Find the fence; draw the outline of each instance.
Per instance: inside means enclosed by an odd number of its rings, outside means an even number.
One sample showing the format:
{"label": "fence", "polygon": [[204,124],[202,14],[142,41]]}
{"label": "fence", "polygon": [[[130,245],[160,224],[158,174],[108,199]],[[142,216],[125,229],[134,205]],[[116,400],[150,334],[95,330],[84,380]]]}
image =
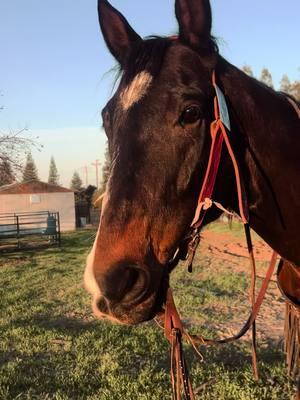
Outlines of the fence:
{"label": "fence", "polygon": [[58,212],[46,211],[39,212],[30,212],[16,213],[0,214],[0,245],[7,243],[13,243],[14,238],[19,249],[22,243],[22,238],[33,236],[40,237],[46,236],[49,244],[60,244],[61,240],[60,229],[60,220]]}

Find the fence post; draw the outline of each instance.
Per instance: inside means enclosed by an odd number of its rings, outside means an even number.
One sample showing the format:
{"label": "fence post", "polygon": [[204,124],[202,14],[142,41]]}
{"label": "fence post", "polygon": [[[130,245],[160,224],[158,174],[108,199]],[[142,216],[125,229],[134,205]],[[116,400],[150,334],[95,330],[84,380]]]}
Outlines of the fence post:
{"label": "fence post", "polygon": [[19,220],[19,216],[16,216],[17,230],[18,247],[20,250],[21,245],[20,247],[20,231]]}
{"label": "fence post", "polygon": [[60,223],[60,216],[58,211],[57,213],[57,217],[58,233],[58,241],[60,247],[61,245],[61,238]]}

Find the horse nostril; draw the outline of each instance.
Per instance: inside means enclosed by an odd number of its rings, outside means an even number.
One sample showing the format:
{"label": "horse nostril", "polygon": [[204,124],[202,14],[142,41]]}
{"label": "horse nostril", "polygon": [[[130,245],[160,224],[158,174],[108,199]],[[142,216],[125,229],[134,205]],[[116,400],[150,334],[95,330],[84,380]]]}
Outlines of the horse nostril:
{"label": "horse nostril", "polygon": [[119,265],[111,269],[109,273],[104,276],[99,276],[97,279],[101,290],[101,294],[108,300],[112,302],[118,302],[122,300],[122,302],[139,302],[149,289],[150,278],[148,272],[136,265]]}
{"label": "horse nostril", "polygon": [[139,267],[135,266],[128,267],[128,277],[125,291],[124,292],[125,295],[124,300],[127,301],[132,301],[139,302],[145,295],[148,292],[150,280],[149,274],[144,270]]}
{"label": "horse nostril", "polygon": [[97,307],[101,313],[106,314],[110,313],[109,312],[109,309],[106,301],[102,296],[97,302]]}

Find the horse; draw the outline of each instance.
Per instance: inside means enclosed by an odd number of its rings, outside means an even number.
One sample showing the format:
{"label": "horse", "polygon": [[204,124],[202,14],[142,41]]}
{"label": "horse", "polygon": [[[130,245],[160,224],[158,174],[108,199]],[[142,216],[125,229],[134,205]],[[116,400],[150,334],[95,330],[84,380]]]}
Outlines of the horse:
{"label": "horse", "polygon": [[[211,125],[215,118],[216,82],[225,107],[225,123],[239,173],[242,196],[237,196],[236,175],[230,155],[222,149],[212,195],[212,206],[203,216],[202,227],[217,219],[225,209],[240,214],[244,209],[248,225],[286,261],[281,272],[283,290],[296,304],[300,305],[300,228],[300,142],[299,115],[294,101],[244,73],[221,56],[215,38],[211,35],[212,13],[209,0],[175,0],[175,12],[179,27],[178,35],[169,37],[152,36],[142,39],[129,24],[125,17],[106,0],[98,0],[100,26],[107,47],[120,66],[120,80],[117,90],[102,111],[103,125],[107,137],[112,164],[102,208],[101,219],[95,242],[87,260],[84,279],[86,288],[92,296],[92,307],[96,316],[123,324],[135,325],[151,319],[162,312],[166,299],[171,271],[180,259],[185,257],[187,249],[185,238],[189,237],[209,159],[212,142]],[[219,209],[213,204],[222,204]]]}

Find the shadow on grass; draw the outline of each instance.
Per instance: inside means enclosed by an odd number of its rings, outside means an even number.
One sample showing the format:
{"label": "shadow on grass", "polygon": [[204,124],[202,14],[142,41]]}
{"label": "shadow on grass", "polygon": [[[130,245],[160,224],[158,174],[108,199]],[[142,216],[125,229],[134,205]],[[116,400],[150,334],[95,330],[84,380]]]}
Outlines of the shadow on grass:
{"label": "shadow on grass", "polygon": [[[255,380],[252,370],[252,358],[249,353],[250,349],[250,343],[246,348],[246,343],[238,343],[207,348],[201,351],[204,356],[204,363],[197,364],[198,361],[191,348],[186,351],[186,357],[191,368],[194,386],[199,396],[203,395],[206,400],[207,393],[216,390],[215,385],[223,387],[226,381],[231,382],[233,386],[239,387],[238,391],[242,390],[243,386],[250,388],[251,386],[251,391],[255,392],[257,397],[250,397],[256,400],[261,398],[266,399],[290,399],[289,393],[292,391],[293,383],[289,378],[285,364],[285,357],[282,348],[282,344],[270,341],[258,348],[258,355],[257,364],[259,376],[259,381]],[[256,393],[263,393],[267,397],[262,397]],[[236,393],[238,399],[245,399]],[[274,393],[282,393],[275,397]],[[236,397],[230,397],[231,400]]]}
{"label": "shadow on grass", "polygon": [[49,255],[58,254],[65,250],[63,247],[60,247],[56,245],[47,246],[43,245],[45,246],[40,246],[33,248],[23,248],[18,250],[14,249],[5,252],[3,251],[0,252],[0,260],[3,259],[6,261],[11,259],[13,260],[28,261],[35,257],[36,255],[45,254]]}
{"label": "shadow on grass", "polygon": [[88,230],[84,231],[82,230],[64,234],[62,234],[61,239],[61,246],[50,244],[42,243],[38,243],[33,247],[23,247],[20,249],[13,247],[14,248],[1,249],[0,254],[0,261],[3,257],[4,259],[15,258],[22,258],[23,254],[24,258],[33,257],[38,254],[48,254],[46,255],[58,254],[65,253],[63,252],[78,254],[82,249],[82,248],[86,249],[88,245],[92,246],[96,233],[96,229],[94,230]]}
{"label": "shadow on grass", "polygon": [[46,315],[41,315],[29,320],[30,325],[34,325],[40,328],[44,329],[57,331],[66,334],[71,335],[69,336],[75,335],[83,331],[92,330],[96,329],[100,324],[96,321],[85,320],[81,317],[75,318],[77,317],[58,316],[53,318]]}
{"label": "shadow on grass", "polygon": [[[82,332],[95,330],[102,325],[97,321],[88,319],[89,317],[81,315],[77,317],[59,316],[54,317],[49,315],[43,314],[36,316],[32,317],[15,319],[9,323],[1,326],[1,331],[5,332],[15,328],[34,329],[35,333],[41,330],[52,331],[58,334],[66,335],[75,337]],[[37,331],[35,330],[37,327]]]}
{"label": "shadow on grass", "polygon": [[[50,318],[46,315],[41,315],[27,322],[32,326],[68,335],[67,340],[78,339],[86,331],[92,331],[92,335],[87,337],[87,341],[79,341],[75,347],[67,347],[65,351],[55,351],[55,347],[61,344],[56,342],[53,347],[44,352],[39,351],[31,355],[23,354],[14,350],[5,351],[0,358],[0,366],[19,360],[15,366],[14,376],[19,379],[11,378],[10,391],[8,398],[12,399],[20,393],[31,388],[37,396],[42,396],[42,391],[52,395],[59,389],[69,399],[83,399],[99,390],[104,389],[110,391],[112,382],[119,378],[131,386],[135,382],[139,382],[136,387],[136,396],[144,391],[142,380],[143,374],[147,373],[147,380],[160,379],[160,387],[166,389],[166,398],[169,398],[170,388],[169,368],[170,364],[170,358],[169,347],[160,330],[151,324],[136,328],[121,327],[95,321],[84,321],[80,318],[61,316]],[[197,386],[210,381],[211,377],[215,377],[217,382],[222,382],[223,374],[228,373],[231,378],[240,385],[239,379],[249,385],[249,378],[253,385],[271,385],[275,387],[282,385],[282,380],[278,376],[278,366],[282,367],[284,357],[280,344],[269,341],[259,348],[259,365],[261,372],[261,382],[257,384],[251,379],[251,358],[245,342],[202,349],[205,357],[205,362],[199,365],[191,346],[185,346],[184,350],[192,375],[192,380]],[[208,390],[213,389],[214,382],[208,384]],[[36,376],[34,382],[30,381],[32,376]],[[112,368],[111,372],[107,375],[108,368]],[[79,368],[78,362],[83,363]],[[78,358],[77,352],[81,354]],[[129,400],[125,395],[124,399]]]}
{"label": "shadow on grass", "polygon": [[[241,343],[227,344],[205,347],[201,347],[201,352],[204,357],[204,363],[208,368],[212,365],[218,364],[219,365],[223,365],[225,369],[234,370],[240,369],[251,364],[252,359],[250,354],[251,348],[250,343],[242,342]],[[270,340],[262,345],[258,345],[258,365],[261,364],[267,365],[271,368],[276,365],[284,363],[285,357],[282,344],[281,342],[275,342]],[[198,363],[198,359],[193,349],[189,346],[184,349],[185,351],[186,357],[190,364]]]}

